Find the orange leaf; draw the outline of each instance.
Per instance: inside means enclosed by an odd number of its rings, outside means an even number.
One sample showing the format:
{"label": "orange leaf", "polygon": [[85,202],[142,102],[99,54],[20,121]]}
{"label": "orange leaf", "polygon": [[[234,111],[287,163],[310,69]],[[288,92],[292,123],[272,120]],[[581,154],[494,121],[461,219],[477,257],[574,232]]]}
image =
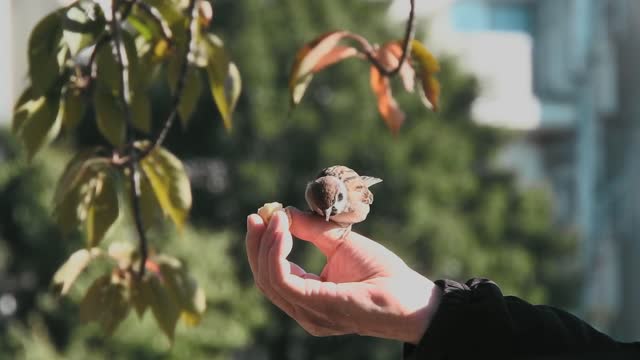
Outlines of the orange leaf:
{"label": "orange leaf", "polygon": [[419,73],[419,77],[422,87],[422,98],[426,106],[434,111],[438,111],[440,94],[440,85],[438,81],[433,75],[440,71],[440,67],[435,57],[430,53],[426,47],[417,40],[413,40],[411,44],[412,57],[417,63]]}
{"label": "orange leaf", "polygon": [[[389,69],[395,69],[398,65],[399,61],[402,56],[403,51],[400,40],[384,44],[379,51],[379,60]],[[399,72],[404,88],[409,92],[413,92],[415,85],[415,72],[410,62],[410,57],[407,58],[400,68]]]}
{"label": "orange leaf", "polygon": [[290,73],[289,82],[289,87],[292,105],[298,104],[302,98],[309,84],[314,73],[349,57],[353,56],[357,53],[356,49],[350,47],[338,46],[339,41],[351,34],[346,31],[333,31],[322,35],[303,46],[297,53],[295,60]]}
{"label": "orange leaf", "polygon": [[400,109],[396,101],[393,97],[388,78],[384,76],[382,76],[375,66],[371,66],[370,84],[377,97],[378,103],[378,109],[388,127],[394,135],[397,134],[405,119],[405,114]]}

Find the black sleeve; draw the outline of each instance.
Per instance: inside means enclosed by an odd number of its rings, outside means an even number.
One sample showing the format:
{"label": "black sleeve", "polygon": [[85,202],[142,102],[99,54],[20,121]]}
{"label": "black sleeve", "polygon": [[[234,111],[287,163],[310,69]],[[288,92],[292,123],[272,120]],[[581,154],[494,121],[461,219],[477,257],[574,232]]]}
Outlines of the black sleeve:
{"label": "black sleeve", "polygon": [[629,359],[640,359],[640,343],[626,343],[618,342],[593,328],[583,321],[567,312],[550,306],[532,305],[516,297],[503,296],[498,286],[494,282],[484,279],[471,279],[465,285],[449,280],[439,280],[435,282],[443,291],[441,302],[426,332],[418,345],[404,344],[404,360],[441,359]]}

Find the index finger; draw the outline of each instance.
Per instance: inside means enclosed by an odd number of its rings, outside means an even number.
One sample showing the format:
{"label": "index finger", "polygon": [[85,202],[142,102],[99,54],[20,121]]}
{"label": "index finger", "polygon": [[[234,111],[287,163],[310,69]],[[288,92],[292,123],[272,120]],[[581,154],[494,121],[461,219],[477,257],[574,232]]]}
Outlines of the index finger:
{"label": "index finger", "polygon": [[284,210],[289,214],[291,220],[290,225],[290,232],[295,236],[300,239],[312,242],[321,252],[327,256],[331,256],[341,243],[353,236],[351,232],[345,239],[344,234],[345,228],[341,227],[333,222],[328,222],[318,216],[303,212],[293,207],[288,207]]}
{"label": "index finger", "polygon": [[252,272],[255,278],[257,276],[258,262],[258,251],[259,247],[260,239],[266,228],[266,224],[265,224],[261,217],[255,214],[250,214],[247,219],[247,231],[245,241],[246,245],[246,249],[247,255]]}

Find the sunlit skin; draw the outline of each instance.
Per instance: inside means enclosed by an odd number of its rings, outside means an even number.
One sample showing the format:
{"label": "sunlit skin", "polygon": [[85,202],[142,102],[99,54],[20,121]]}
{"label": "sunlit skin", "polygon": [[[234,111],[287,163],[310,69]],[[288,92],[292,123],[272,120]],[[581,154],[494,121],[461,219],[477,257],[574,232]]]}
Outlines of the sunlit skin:
{"label": "sunlit skin", "polygon": [[[408,267],[400,258],[377,242],[353,232],[344,237],[342,228],[317,216],[290,207],[284,211],[276,211],[267,225],[258,214],[251,214],[247,219],[246,250],[256,285],[268,299],[299,323],[306,331],[315,336],[357,334],[397,340],[416,344],[427,329],[441,298],[441,290],[431,281]],[[298,265],[287,260],[293,246],[293,236],[312,243],[328,258],[321,275],[308,273]]]}

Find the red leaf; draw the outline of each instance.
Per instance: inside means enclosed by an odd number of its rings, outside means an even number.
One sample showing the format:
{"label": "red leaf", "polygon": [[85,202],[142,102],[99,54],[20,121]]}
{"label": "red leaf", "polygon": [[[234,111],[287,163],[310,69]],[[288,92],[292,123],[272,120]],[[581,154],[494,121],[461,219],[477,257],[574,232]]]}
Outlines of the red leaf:
{"label": "red leaf", "polygon": [[[395,41],[384,44],[378,53],[380,61],[389,69],[395,69],[398,65],[399,61],[402,56],[403,50],[400,41]],[[399,71],[399,75],[401,78],[404,88],[409,92],[413,92],[415,85],[415,72],[410,62],[410,57],[407,58],[403,63]]]}
{"label": "red leaf", "polygon": [[377,97],[378,103],[378,109],[385,122],[394,135],[397,134],[405,119],[405,114],[400,109],[396,101],[393,97],[388,78],[384,76],[382,76],[375,66],[371,66],[371,71],[370,84]]}
{"label": "red leaf", "polygon": [[302,98],[314,73],[345,59],[354,56],[358,51],[354,48],[342,46],[337,46],[340,40],[351,35],[348,31],[333,31],[322,35],[306,44],[297,52],[295,60],[290,72],[289,83],[289,87],[292,105],[298,104]]}
{"label": "red leaf", "polygon": [[357,55],[358,53],[357,49],[349,46],[336,46],[328,52],[325,56],[321,58],[311,71],[312,73],[316,73],[336,63],[353,56]]}

